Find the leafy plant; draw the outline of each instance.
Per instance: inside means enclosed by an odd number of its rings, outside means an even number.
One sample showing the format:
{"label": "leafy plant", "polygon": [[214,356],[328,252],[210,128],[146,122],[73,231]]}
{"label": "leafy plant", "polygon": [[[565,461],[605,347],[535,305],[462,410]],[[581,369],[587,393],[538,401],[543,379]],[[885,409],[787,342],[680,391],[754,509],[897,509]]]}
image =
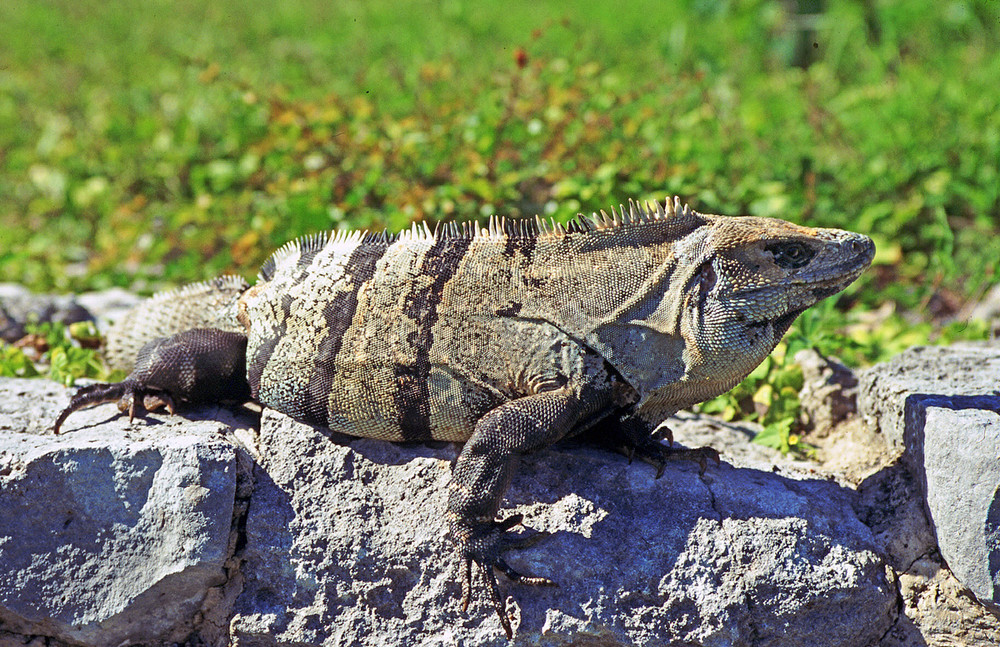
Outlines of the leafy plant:
{"label": "leafy plant", "polygon": [[100,338],[92,322],[80,322],[66,326],[60,323],[43,322],[26,325],[27,335],[15,345],[0,343],[0,375],[12,377],[31,377],[42,376],[70,387],[80,378],[89,378],[102,381],[117,381],[123,377],[122,371],[109,371],[100,359],[95,348],[99,344]]}

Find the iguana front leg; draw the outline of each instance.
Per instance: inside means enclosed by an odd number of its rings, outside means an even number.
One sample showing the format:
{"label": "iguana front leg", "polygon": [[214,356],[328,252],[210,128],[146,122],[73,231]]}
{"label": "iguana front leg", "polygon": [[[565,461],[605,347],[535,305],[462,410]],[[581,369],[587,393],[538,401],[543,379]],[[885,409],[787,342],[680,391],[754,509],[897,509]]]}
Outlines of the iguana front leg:
{"label": "iguana front leg", "polygon": [[514,582],[536,585],[555,585],[547,578],[522,575],[509,566],[502,557],[502,553],[514,545],[507,531],[521,521],[520,514],[501,521],[495,519],[502,498],[509,485],[519,456],[551,444],[568,434],[580,420],[600,409],[599,403],[586,403],[571,388],[565,388],[529,396],[509,402],[491,411],[481,419],[457,460],[449,487],[448,511],[451,537],[457,542],[462,567],[463,611],[467,608],[471,594],[472,564],[477,564],[488,587],[488,593],[508,639],[512,636],[512,630],[494,570],[499,570]]}
{"label": "iguana front leg", "polygon": [[[608,436],[602,439],[610,448],[623,454],[631,461],[636,458],[651,465],[657,469],[656,478],[660,478],[663,474],[667,460],[675,458],[691,459],[698,462],[701,473],[705,472],[709,459],[719,465],[721,461],[719,454],[714,448],[708,446],[695,448],[674,447],[672,433],[668,427],[662,426],[656,429],[634,412],[621,417],[605,427]],[[659,438],[664,438],[669,442],[665,446]]]}
{"label": "iguana front leg", "polygon": [[62,424],[71,413],[83,408],[117,400],[120,412],[128,412],[130,420],[136,415],[165,406],[173,413],[174,403],[187,402],[246,401],[251,398],[246,373],[246,359],[247,337],[243,334],[213,329],[194,329],[166,337],[158,338],[146,344],[140,349],[133,372],[121,382],[88,385],[78,390],[67,407],[61,412],[54,425],[54,433],[58,433]]}

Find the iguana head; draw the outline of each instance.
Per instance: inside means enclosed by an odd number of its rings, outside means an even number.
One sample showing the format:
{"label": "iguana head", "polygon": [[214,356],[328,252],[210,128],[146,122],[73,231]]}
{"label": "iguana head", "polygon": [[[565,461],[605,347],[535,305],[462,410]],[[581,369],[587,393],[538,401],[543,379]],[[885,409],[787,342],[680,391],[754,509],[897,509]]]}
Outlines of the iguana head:
{"label": "iguana head", "polygon": [[776,219],[756,218],[708,217],[707,224],[700,233],[678,241],[677,254],[691,255],[692,262],[686,278],[677,328],[685,341],[686,379],[718,381],[721,376],[734,383],[742,379],[768,355],[798,315],[818,301],[841,291],[856,279],[871,262],[875,246],[868,236],[840,230],[807,228]]}
{"label": "iguana head", "polygon": [[[767,357],[798,315],[820,300],[839,292],[856,279],[872,261],[875,246],[868,236],[840,230],[811,228],[776,219],[704,215],[676,205],[663,222],[674,220],[672,233],[664,237],[659,264],[622,306],[589,330],[587,337],[640,395],[639,412],[646,419],[656,423],[676,411],[728,391]],[[656,218],[646,218],[646,227],[655,227]]]}

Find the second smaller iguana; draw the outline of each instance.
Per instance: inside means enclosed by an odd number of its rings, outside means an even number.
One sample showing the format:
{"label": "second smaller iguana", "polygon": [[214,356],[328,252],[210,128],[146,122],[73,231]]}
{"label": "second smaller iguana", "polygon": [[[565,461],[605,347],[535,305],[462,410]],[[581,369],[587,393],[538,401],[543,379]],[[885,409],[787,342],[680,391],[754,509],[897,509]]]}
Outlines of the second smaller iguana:
{"label": "second smaller iguana", "polygon": [[[519,515],[498,519],[500,504],[520,456],[586,431],[661,468],[666,458],[684,451],[659,442],[653,434],[672,413],[730,390],[764,359],[803,309],[846,288],[871,263],[875,247],[869,237],[840,230],[810,228],[775,219],[708,215],[693,211],[676,199],[662,203],[633,204],[561,224],[491,219],[489,226],[447,224],[433,233],[421,224],[399,234],[348,232],[312,236],[283,246],[265,263],[253,288],[239,278],[226,277],[158,295],[135,309],[109,332],[109,358],[133,371],[123,382],[82,387],[57,420],[56,432],[73,410],[112,400],[130,414],[186,402],[251,399],[305,422],[350,435],[397,441],[464,441],[450,481],[447,515],[460,560],[464,609],[470,598],[474,564],[507,636],[513,633],[495,571],[520,584],[551,584],[550,579],[518,574],[503,558]],[[718,454],[703,448],[695,454],[701,461]]]}

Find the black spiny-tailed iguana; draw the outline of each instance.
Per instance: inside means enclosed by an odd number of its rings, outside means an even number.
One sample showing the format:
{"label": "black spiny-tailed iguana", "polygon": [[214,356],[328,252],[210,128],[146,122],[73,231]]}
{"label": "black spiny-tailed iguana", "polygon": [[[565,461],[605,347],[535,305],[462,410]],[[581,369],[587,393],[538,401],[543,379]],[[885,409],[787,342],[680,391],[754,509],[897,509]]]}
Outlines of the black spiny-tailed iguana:
{"label": "black spiny-tailed iguana", "polygon": [[[300,420],[351,435],[395,441],[465,441],[450,483],[448,518],[462,563],[463,609],[471,596],[471,566],[476,563],[506,634],[512,631],[493,569],[520,583],[551,584],[548,578],[521,576],[501,556],[520,517],[495,518],[519,455],[587,430],[597,430],[615,446],[660,466],[675,450],[655,440],[653,433],[670,414],[729,390],[760,364],[803,310],[852,283],[873,259],[874,246],[869,237],[839,230],[807,228],[776,219],[702,215],[676,200],[628,207],[561,225],[492,219],[488,227],[447,225],[433,233],[418,225],[398,235],[351,233],[312,236],[283,246],[263,267],[255,287],[231,276],[158,295],[128,314],[109,334],[109,359],[133,369],[123,382],[82,387],[56,421],[56,431],[73,410],[114,399],[128,413],[186,402],[252,399]],[[716,453],[705,448],[695,451],[702,464]]]}

